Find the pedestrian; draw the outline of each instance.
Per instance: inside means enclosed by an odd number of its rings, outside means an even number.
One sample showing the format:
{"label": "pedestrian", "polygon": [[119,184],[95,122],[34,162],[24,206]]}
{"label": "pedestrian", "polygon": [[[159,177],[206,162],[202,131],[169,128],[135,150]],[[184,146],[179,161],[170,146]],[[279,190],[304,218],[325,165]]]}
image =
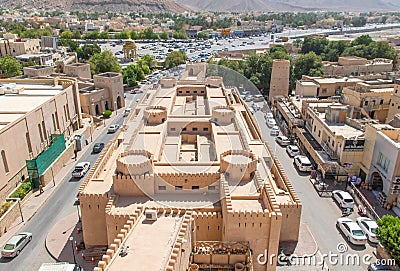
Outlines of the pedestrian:
{"label": "pedestrian", "polygon": [[78,152],[75,148],[74,151],[74,159],[76,162],[77,158],[77,152]]}
{"label": "pedestrian", "polygon": [[41,195],[44,191],[43,188],[43,186],[41,183],[39,186],[39,191]]}

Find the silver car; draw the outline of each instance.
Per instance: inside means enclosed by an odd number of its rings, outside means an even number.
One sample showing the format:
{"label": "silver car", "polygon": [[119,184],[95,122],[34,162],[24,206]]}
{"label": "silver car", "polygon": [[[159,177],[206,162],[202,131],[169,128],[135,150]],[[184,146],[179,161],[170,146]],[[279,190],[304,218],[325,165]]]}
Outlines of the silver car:
{"label": "silver car", "polygon": [[6,257],[11,258],[18,256],[20,252],[27,244],[27,243],[31,241],[32,237],[32,233],[26,232],[22,232],[10,238],[4,246],[1,252],[2,257]]}

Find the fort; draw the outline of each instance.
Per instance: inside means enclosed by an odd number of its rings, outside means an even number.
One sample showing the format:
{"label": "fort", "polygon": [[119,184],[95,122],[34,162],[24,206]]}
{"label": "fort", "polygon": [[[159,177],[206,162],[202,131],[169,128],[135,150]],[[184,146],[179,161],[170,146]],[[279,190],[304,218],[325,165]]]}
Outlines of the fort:
{"label": "fort", "polygon": [[[260,131],[246,104],[242,101],[236,88],[225,87],[221,77],[206,77],[206,64],[187,64],[187,70],[179,81],[174,78],[163,78],[158,89],[149,89],[127,118],[123,128],[107,146],[81,186],[79,192],[84,240],[86,247],[105,246],[109,247],[94,270],[125,271],[137,265],[142,270],[208,270],[213,267],[228,270],[276,270],[276,261],[260,266],[255,257],[266,250],[277,255],[280,242],[298,240],[302,206],[278,160],[267,143],[263,139]],[[124,258],[118,255],[123,248],[128,252]]]}

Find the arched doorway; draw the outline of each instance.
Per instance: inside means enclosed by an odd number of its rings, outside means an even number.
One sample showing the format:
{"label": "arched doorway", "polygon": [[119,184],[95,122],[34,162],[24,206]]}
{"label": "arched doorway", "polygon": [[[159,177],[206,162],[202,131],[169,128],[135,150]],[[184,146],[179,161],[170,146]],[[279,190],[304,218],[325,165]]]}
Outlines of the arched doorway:
{"label": "arched doorway", "polygon": [[383,189],[383,182],[382,178],[378,172],[374,172],[371,176],[371,179],[372,189],[378,191],[382,191]]}
{"label": "arched doorway", "polygon": [[121,108],[122,107],[121,100],[121,96],[118,96],[117,99],[117,109]]}
{"label": "arched doorway", "polygon": [[192,67],[189,71],[189,76],[193,76],[194,74],[193,68]]}
{"label": "arched doorway", "polygon": [[100,115],[99,105],[97,103],[95,106],[95,110],[96,116],[99,115]]}

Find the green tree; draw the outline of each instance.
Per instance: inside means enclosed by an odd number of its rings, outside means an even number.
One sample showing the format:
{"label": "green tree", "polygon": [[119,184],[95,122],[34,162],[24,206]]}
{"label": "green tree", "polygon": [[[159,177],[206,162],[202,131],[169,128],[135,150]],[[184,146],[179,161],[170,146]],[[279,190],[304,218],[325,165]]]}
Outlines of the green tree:
{"label": "green tree", "polygon": [[94,30],[94,31],[86,33],[83,37],[85,39],[97,39],[99,38],[100,32],[98,30]]}
{"label": "green tree", "polygon": [[400,218],[386,215],[377,221],[378,227],[377,235],[379,240],[382,245],[391,255],[396,262],[400,261]]}
{"label": "green tree", "polygon": [[124,32],[115,33],[115,39],[129,39],[130,35],[129,37],[129,32],[124,31]]}
{"label": "green tree", "polygon": [[308,36],[304,38],[304,39],[301,50],[301,53],[304,54],[311,52],[315,52],[315,54],[320,55],[325,51],[325,47],[328,45],[329,41],[325,38],[317,38],[309,36]]}
{"label": "green tree", "polygon": [[15,76],[18,76],[22,74],[22,67],[18,60],[12,56],[6,55],[2,57],[0,57],[0,73],[4,74],[7,78]]}
{"label": "green tree", "polygon": [[79,30],[74,30],[72,33],[73,40],[74,39],[81,39],[82,38],[81,34]]}
{"label": "green tree", "polygon": [[317,76],[323,76],[324,72],[322,60],[320,56],[317,56],[314,52],[310,52],[308,53],[300,56],[294,60],[294,77],[299,80],[302,78],[302,75]]}
{"label": "green tree", "polygon": [[351,44],[352,46],[363,45],[367,45],[365,46],[369,45],[375,41],[367,34],[363,34],[365,35],[362,35],[358,37],[354,40],[353,40]]}
{"label": "green tree", "polygon": [[152,69],[156,66],[157,62],[154,57],[148,54],[147,54],[143,56],[139,59],[143,60],[146,65],[151,69]]}
{"label": "green tree", "polygon": [[58,44],[61,46],[63,46],[67,47],[67,51],[70,52],[78,51],[76,50],[79,48],[79,44],[76,41],[72,40],[65,39],[61,39]]}
{"label": "green tree", "polygon": [[160,35],[160,39],[167,40],[169,39],[169,34],[165,31],[163,31]]}
{"label": "green tree", "polygon": [[121,67],[119,63],[118,64],[118,59],[109,51],[105,51],[103,52],[94,54],[89,60],[88,62],[89,62],[91,68],[92,74],[97,74],[107,72],[119,72],[121,71]]}
{"label": "green tree", "polygon": [[208,31],[201,31],[203,32],[198,32],[197,35],[198,38],[203,39],[209,39],[210,36]]}
{"label": "green tree", "polygon": [[101,39],[110,39],[110,35],[109,35],[108,31],[102,31],[101,33],[100,31],[98,38]]}
{"label": "green tree", "polygon": [[61,39],[72,39],[73,37],[73,33],[69,30],[64,30],[61,34]]}
{"label": "green tree", "polygon": [[131,64],[122,70],[123,80],[124,83],[129,85],[130,86],[135,86],[137,85],[137,81],[140,81],[144,79],[145,77],[145,75],[142,68],[137,64]]}
{"label": "green tree", "polygon": [[147,28],[143,30],[139,33],[139,38],[146,39],[158,39],[160,38],[158,34],[154,33],[152,28],[150,27],[148,28]]}
{"label": "green tree", "polygon": [[179,31],[175,31],[173,34],[173,38],[176,39],[188,39],[188,37],[185,31],[183,30],[177,30]]}
{"label": "green tree", "polygon": [[134,30],[133,29],[130,33],[130,35],[131,39],[135,40],[139,38],[139,37],[138,33]]}
{"label": "green tree", "polygon": [[81,59],[86,61],[90,59],[94,54],[102,52],[100,46],[95,43],[92,44],[86,44],[76,50],[78,59]]}
{"label": "green tree", "polygon": [[177,51],[174,51],[172,52],[166,57],[165,62],[165,67],[167,68],[171,68],[185,63],[187,59],[187,55],[182,51],[181,50]]}

